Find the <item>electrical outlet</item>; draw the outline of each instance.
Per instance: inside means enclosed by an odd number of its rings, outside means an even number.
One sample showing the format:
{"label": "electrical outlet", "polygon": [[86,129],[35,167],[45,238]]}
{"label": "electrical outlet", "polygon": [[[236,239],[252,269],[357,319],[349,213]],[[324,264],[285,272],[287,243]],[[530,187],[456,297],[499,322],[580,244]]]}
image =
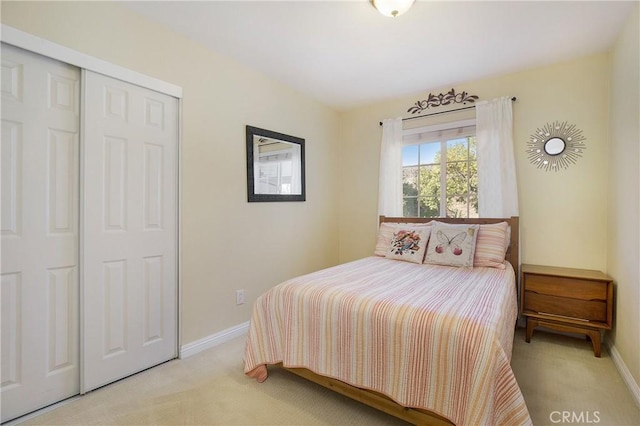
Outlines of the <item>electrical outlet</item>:
{"label": "electrical outlet", "polygon": [[242,289],[238,290],[236,290],[236,303],[237,305],[241,305],[245,303],[245,297],[244,290]]}

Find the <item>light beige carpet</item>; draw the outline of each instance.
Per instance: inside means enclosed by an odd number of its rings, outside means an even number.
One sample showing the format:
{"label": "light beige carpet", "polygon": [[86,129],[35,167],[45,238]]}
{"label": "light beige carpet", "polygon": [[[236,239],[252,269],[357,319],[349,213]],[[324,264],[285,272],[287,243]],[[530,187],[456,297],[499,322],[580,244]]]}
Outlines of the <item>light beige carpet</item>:
{"label": "light beige carpet", "polygon": [[572,424],[615,426],[631,425],[640,426],[640,410],[636,405],[630,392],[623,381],[607,351],[603,346],[601,358],[594,357],[591,342],[583,338],[575,338],[536,330],[529,345],[524,340],[524,329],[519,329],[516,334],[512,358],[512,367],[530,412],[534,425],[567,425]]}
{"label": "light beige carpet", "polygon": [[[399,425],[405,423],[280,370],[271,370],[269,379],[261,385],[242,374],[243,338],[238,338],[183,360],[175,360],[95,391],[41,415],[25,419],[23,424],[44,425],[320,425]],[[517,330],[512,364],[535,425],[570,424],[557,420],[568,419],[574,424],[617,426],[640,425],[640,413],[605,349],[600,359],[593,357],[590,343],[584,340],[535,331],[531,344],[524,343],[523,330]],[[573,418],[564,416],[564,411],[576,414]]]}

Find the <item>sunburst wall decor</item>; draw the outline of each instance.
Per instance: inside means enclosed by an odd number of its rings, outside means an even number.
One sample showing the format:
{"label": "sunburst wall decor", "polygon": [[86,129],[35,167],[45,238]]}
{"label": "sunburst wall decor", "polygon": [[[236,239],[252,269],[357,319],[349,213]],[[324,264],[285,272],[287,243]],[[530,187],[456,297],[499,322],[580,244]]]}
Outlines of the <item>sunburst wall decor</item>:
{"label": "sunburst wall decor", "polygon": [[561,168],[565,169],[571,164],[575,164],[576,160],[581,156],[586,147],[583,142],[585,141],[582,131],[572,124],[568,124],[566,121],[561,123],[556,121],[556,122],[546,124],[542,127],[537,129],[535,133],[531,135],[529,142],[527,144],[527,150],[529,161],[537,167],[546,171],[552,170],[557,171]]}

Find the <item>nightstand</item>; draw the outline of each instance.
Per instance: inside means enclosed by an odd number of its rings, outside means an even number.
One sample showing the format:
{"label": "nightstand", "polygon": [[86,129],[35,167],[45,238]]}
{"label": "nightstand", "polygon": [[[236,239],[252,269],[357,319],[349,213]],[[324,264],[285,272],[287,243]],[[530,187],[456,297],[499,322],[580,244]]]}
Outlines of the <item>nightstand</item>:
{"label": "nightstand", "polygon": [[534,329],[539,326],[565,332],[584,334],[591,339],[595,357],[601,357],[601,331],[611,329],[613,318],[613,279],[599,271],[522,264],[521,269],[521,313],[526,319],[526,342],[530,342]]}

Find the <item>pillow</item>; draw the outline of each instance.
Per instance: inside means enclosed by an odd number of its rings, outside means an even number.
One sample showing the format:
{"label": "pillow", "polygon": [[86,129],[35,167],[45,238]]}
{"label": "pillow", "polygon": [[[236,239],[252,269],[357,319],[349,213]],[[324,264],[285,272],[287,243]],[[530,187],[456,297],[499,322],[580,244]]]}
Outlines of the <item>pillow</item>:
{"label": "pillow", "polygon": [[492,267],[501,269],[505,269],[504,263],[506,251],[509,245],[508,232],[508,222],[501,222],[494,224],[482,224],[479,229],[476,244],[476,249],[474,259],[474,266],[479,267]]}
{"label": "pillow", "polygon": [[378,232],[377,240],[374,252],[374,255],[384,257],[389,249],[390,244],[393,237],[393,234],[398,224],[396,223],[384,222],[380,224]]}
{"label": "pillow", "polygon": [[476,241],[478,235],[479,225],[475,224],[447,224],[439,222],[433,222],[432,231],[432,236],[429,242],[425,259],[425,263],[450,266],[467,267],[473,267]]}
{"label": "pillow", "polygon": [[[379,256],[385,257],[390,246],[391,241],[398,225],[402,224],[397,223],[384,222],[380,224],[377,239],[376,245],[374,251],[374,255]],[[409,227],[430,227],[432,222],[426,223],[418,223],[404,224],[404,226]]]}
{"label": "pillow", "polygon": [[431,229],[432,228],[423,226],[417,227],[406,226],[402,224],[398,224],[386,253],[386,258],[411,262],[421,264],[423,261]]}

